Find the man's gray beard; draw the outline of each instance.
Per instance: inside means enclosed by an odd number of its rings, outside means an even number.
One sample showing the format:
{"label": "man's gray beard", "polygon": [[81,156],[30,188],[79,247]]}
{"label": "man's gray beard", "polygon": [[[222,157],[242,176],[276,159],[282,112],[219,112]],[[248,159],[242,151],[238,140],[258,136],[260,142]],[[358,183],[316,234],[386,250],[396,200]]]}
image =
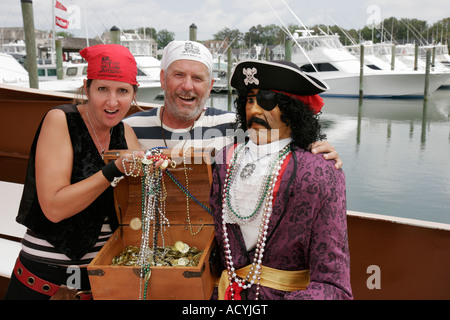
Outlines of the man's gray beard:
{"label": "man's gray beard", "polygon": [[[191,111],[187,114],[177,114],[177,117],[182,121],[190,121],[194,120],[195,121],[199,117],[206,105],[207,100],[209,97],[209,95],[206,96],[200,100],[193,110],[189,110]],[[165,91],[164,89],[164,93],[166,93]]]}

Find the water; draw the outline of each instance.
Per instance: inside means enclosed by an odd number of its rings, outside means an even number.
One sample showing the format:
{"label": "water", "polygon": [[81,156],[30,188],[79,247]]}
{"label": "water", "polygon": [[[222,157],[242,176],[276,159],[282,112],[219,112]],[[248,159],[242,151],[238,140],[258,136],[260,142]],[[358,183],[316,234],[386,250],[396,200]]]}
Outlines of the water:
{"label": "water", "polygon": [[[358,99],[332,98],[324,98],[325,104],[321,118],[323,128],[328,140],[338,151],[344,163],[343,169],[346,175],[347,193],[347,206],[350,210],[445,223],[450,223],[450,90],[437,90],[430,98],[425,107],[423,99],[364,99],[360,107]],[[211,103],[216,108],[227,109],[228,101],[226,94],[212,94]]]}

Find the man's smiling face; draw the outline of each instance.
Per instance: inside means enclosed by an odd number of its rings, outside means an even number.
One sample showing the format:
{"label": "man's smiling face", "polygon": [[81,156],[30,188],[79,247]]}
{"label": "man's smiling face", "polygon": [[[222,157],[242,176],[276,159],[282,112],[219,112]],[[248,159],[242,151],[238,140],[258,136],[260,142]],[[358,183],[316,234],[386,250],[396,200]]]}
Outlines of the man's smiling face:
{"label": "man's smiling face", "polygon": [[210,94],[212,83],[208,69],[203,63],[196,61],[182,59],[173,62],[165,71],[161,71],[161,84],[165,94],[165,106],[170,114],[182,121],[189,121],[194,120],[199,116],[203,109]]}

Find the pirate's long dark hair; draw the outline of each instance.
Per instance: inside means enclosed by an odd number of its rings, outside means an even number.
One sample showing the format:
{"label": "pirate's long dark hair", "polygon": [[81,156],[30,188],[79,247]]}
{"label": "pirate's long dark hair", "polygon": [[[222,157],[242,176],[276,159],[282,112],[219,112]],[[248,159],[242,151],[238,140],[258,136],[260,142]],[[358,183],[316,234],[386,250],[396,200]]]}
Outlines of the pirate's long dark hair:
{"label": "pirate's long dark hair", "polygon": [[[282,114],[281,119],[285,124],[290,126],[292,130],[292,134],[293,144],[308,151],[310,144],[316,141],[325,139],[326,135],[321,132],[321,127],[318,114],[314,114],[311,109],[302,102],[277,92],[275,98]],[[247,132],[246,113],[247,96],[250,90],[238,91],[238,96],[235,101],[237,126]]]}

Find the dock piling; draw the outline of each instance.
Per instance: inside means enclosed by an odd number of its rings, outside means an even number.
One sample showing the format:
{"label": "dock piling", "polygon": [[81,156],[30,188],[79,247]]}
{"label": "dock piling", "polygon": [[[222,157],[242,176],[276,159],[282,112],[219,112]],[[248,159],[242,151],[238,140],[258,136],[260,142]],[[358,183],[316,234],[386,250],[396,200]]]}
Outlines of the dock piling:
{"label": "dock piling", "polygon": [[430,73],[431,55],[431,51],[429,50],[427,50],[426,59],[425,78],[424,96],[424,100],[427,101],[429,96],[429,79]]}
{"label": "dock piling", "polygon": [[228,96],[228,111],[231,111],[232,109],[232,89],[230,84],[230,80],[232,68],[232,50],[230,45],[227,50],[227,82],[228,86],[227,90]]}
{"label": "dock piling", "polygon": [[33,7],[32,0],[21,0],[22,14],[23,18],[25,38],[26,50],[26,68],[28,72],[29,76],[29,84],[30,88],[38,89],[38,83],[37,60],[36,52],[35,33],[34,22]]}
{"label": "dock piling", "polygon": [[364,66],[364,45],[361,44],[360,47],[360,73],[359,92],[359,99],[362,99],[363,97],[363,90]]}

